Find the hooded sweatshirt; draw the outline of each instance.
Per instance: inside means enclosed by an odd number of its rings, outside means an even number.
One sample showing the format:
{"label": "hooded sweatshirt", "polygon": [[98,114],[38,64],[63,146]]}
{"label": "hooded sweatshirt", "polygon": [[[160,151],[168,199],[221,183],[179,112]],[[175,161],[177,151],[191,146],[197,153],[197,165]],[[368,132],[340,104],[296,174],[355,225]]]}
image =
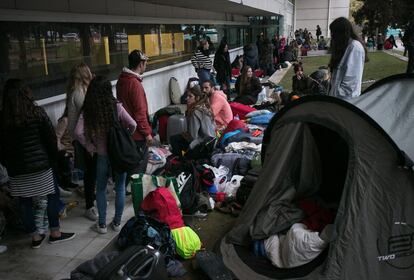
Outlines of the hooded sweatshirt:
{"label": "hooded sweatshirt", "polygon": [[137,124],[136,130],[133,135],[133,139],[141,141],[145,139],[146,136],[151,135],[151,127],[149,119],[148,106],[147,100],[146,96],[145,91],[142,85],[142,77],[138,74],[125,67],[124,67],[120,75],[116,85],[117,93],[117,97],[131,117],[134,119]]}

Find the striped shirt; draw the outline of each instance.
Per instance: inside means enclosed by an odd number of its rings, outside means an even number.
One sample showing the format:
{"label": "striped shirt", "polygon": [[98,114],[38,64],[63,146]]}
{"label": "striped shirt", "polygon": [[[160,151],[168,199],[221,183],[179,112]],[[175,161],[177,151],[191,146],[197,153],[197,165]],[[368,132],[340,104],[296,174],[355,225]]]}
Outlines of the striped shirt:
{"label": "striped shirt", "polygon": [[10,175],[10,185],[11,195],[17,197],[25,197],[44,196],[55,192],[54,184],[54,180],[53,176],[52,169],[48,169],[43,171],[27,174],[19,175],[12,177]]}
{"label": "striped shirt", "polygon": [[192,55],[191,61],[192,65],[197,69],[195,70],[202,69],[211,70],[213,65],[212,66],[212,62],[209,56],[204,55],[198,48],[197,50],[193,56]]}

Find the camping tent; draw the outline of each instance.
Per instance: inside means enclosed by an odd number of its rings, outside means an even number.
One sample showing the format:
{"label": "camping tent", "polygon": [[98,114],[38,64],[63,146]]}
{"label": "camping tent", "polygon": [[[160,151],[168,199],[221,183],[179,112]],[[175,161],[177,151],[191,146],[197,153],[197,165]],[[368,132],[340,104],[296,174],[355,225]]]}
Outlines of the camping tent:
{"label": "camping tent", "polygon": [[397,144],[399,148],[407,154],[411,160],[414,160],[414,97],[414,74],[400,74],[388,77],[377,82],[365,90],[361,96],[350,101],[352,103],[363,111],[376,121],[390,136]]}
{"label": "camping tent", "polygon": [[[414,271],[414,174],[405,157],[395,142],[372,118],[350,103],[328,96],[307,96],[293,102],[274,117],[265,133],[262,152],[263,166],[262,171],[233,229],[223,238],[220,248],[224,263],[240,279],[413,279]],[[315,194],[323,198],[326,202],[337,205],[337,211],[333,226],[333,236],[329,246],[313,261],[295,268],[281,269],[274,266],[266,259],[254,257],[251,250],[252,236],[258,232],[272,234],[272,229],[287,221],[273,215],[277,203],[283,202],[290,203]]]}

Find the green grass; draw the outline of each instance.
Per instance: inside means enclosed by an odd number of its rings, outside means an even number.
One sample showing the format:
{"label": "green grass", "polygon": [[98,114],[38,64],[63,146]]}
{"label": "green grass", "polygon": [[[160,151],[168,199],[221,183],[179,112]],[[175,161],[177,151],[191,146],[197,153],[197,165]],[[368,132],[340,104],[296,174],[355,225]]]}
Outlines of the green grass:
{"label": "green grass", "polygon": [[[369,86],[374,82],[386,77],[396,74],[403,73],[406,71],[407,62],[401,60],[388,54],[381,52],[371,52],[368,54],[369,62],[365,63],[364,69],[362,90],[366,89]],[[303,65],[305,74],[309,75],[319,67],[322,66],[327,66],[327,65],[331,56],[327,56],[313,57],[305,57],[301,60]],[[280,85],[287,91],[291,91],[292,85],[293,68],[292,66],[283,79],[281,80]]]}

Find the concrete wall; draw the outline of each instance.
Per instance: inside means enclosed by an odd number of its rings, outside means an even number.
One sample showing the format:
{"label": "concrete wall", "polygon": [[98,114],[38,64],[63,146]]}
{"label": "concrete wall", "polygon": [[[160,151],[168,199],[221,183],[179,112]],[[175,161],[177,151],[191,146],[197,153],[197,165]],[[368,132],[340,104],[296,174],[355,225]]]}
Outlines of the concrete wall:
{"label": "concrete wall", "polygon": [[[180,63],[144,73],[143,78],[143,85],[146,92],[149,108],[149,114],[155,113],[159,109],[164,107],[170,105],[169,88],[169,81],[171,77],[175,77],[178,81],[183,92],[190,77],[197,77],[193,67],[189,61]],[[38,101],[37,103],[45,109],[53,124],[55,125],[58,119],[63,113],[65,106],[65,102],[66,94],[60,95]],[[238,55],[243,53],[242,47],[236,49],[230,50],[230,56],[231,62]],[[114,95],[116,95],[115,84],[116,86],[116,80],[112,81]]]}
{"label": "concrete wall", "polygon": [[314,37],[316,37],[316,25],[320,26],[322,30],[322,35],[326,37],[330,37],[329,30],[329,24],[335,19],[339,17],[349,17],[349,12],[350,0],[296,0],[296,16],[295,29],[306,28],[311,32]]}

